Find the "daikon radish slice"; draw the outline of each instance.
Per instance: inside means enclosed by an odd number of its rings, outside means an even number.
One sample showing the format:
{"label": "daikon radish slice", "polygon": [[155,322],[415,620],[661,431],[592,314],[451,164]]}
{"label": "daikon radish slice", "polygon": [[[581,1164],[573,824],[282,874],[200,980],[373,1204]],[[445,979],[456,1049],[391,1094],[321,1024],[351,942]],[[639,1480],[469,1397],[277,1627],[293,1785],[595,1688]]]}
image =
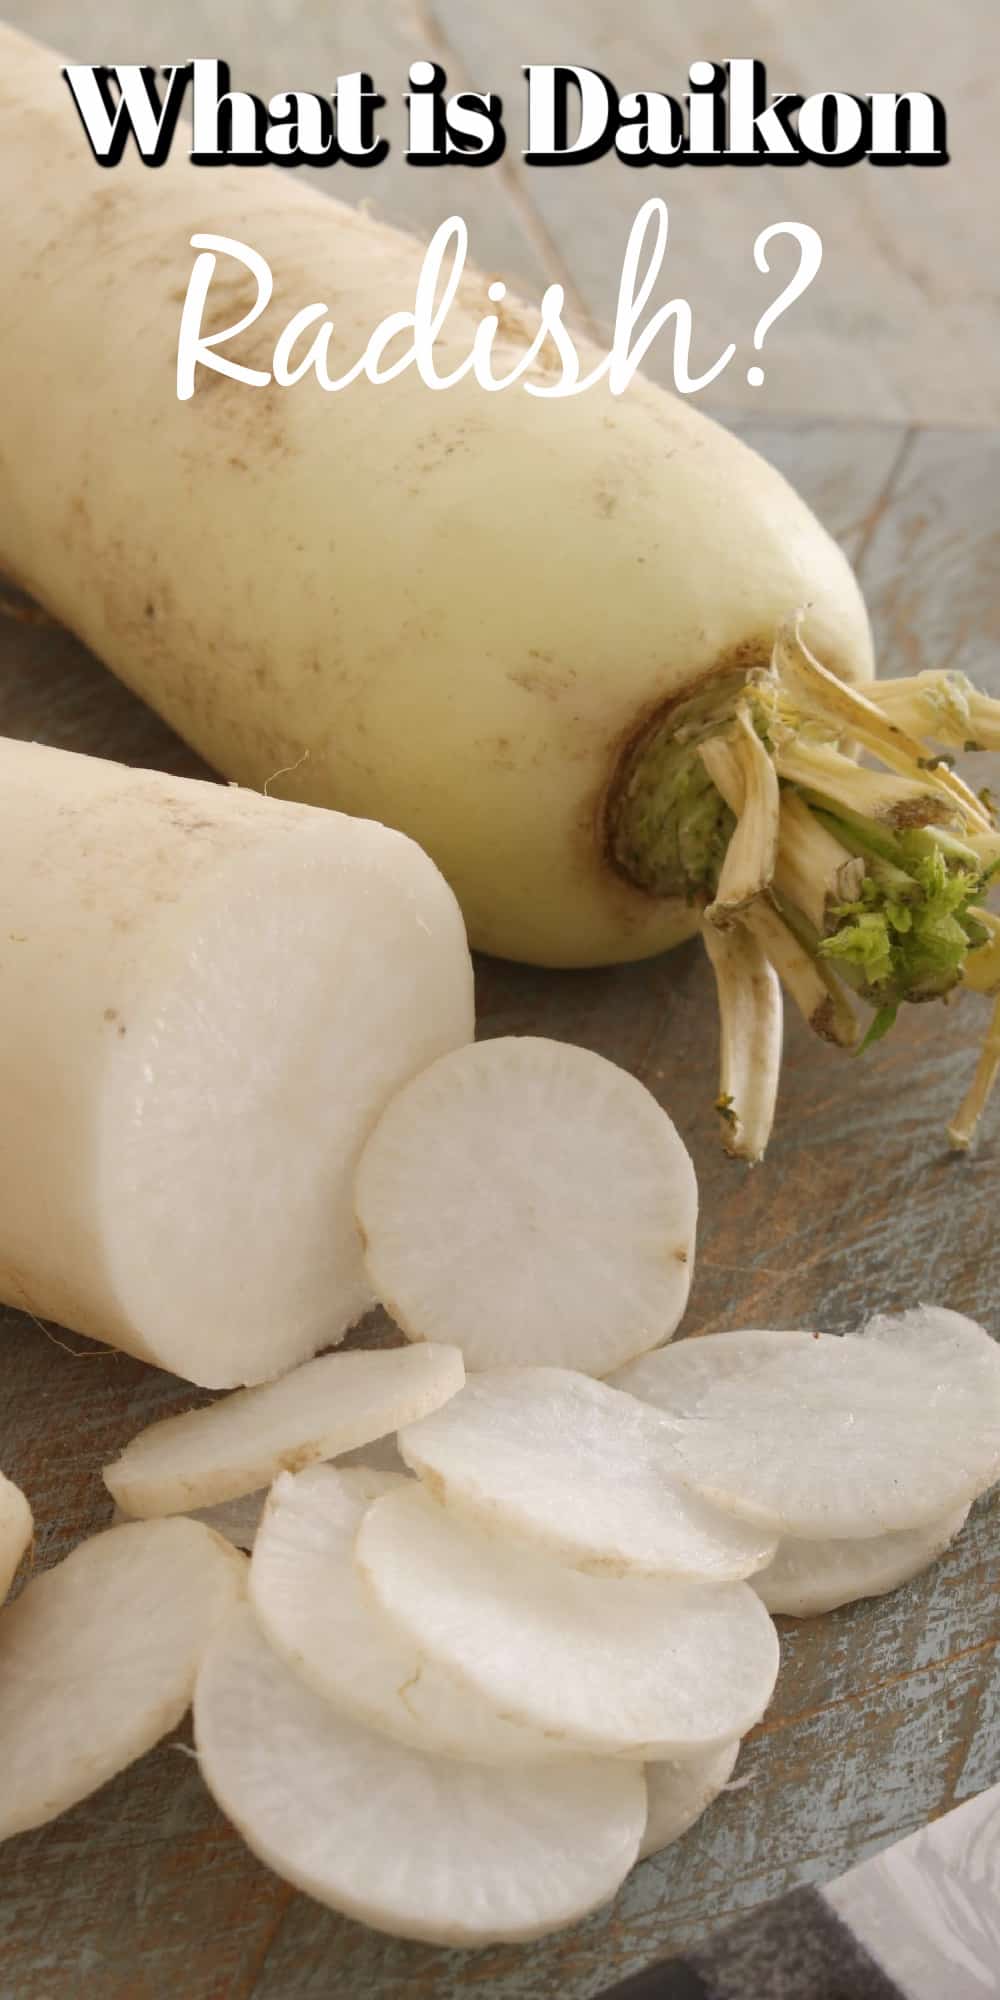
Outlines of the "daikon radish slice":
{"label": "daikon radish slice", "polygon": [[379,1605],[420,1652],[459,1676],[506,1716],[599,1752],[645,1759],[708,1751],[744,1733],[766,1708],[778,1670],[778,1644],[774,1627],[755,1593],[745,1583],[706,1585],[672,1579],[592,1576],[481,1531],[413,1485],[376,1500],[360,1524],[355,1558]]}
{"label": "daikon radish slice", "polygon": [[1000,1394],[1000,1343],[980,1324],[965,1316],[944,1308],[922,1304],[898,1314],[876,1314],[860,1330],[863,1338],[915,1355],[922,1361],[934,1366],[940,1363],[950,1372],[957,1364],[970,1378],[974,1373],[988,1402],[993,1405]]}
{"label": "daikon radish slice", "polygon": [[672,1421],[645,1403],[569,1370],[543,1367],[493,1371],[473,1376],[447,1406],[399,1433],[402,1456],[441,1500],[473,1514],[483,1522],[528,1538],[573,1564],[613,1571],[700,1577],[723,1582],[745,1577],[772,1559],[776,1540],[699,1499],[678,1481]]}
{"label": "daikon radish slice", "polygon": [[33,1519],[28,1500],[15,1484],[0,1473],[0,1605],[7,1595],[23,1556],[31,1542],[33,1534]]}
{"label": "daikon radish slice", "polygon": [[[267,1495],[266,1489],[206,1508],[193,1510],[189,1517],[201,1523],[242,1551],[249,1552],[253,1547]],[[116,1503],[110,1525],[120,1525],[134,1519]]]}
{"label": "daikon radish slice", "polygon": [[[1000,1377],[987,1392],[979,1365],[970,1365],[963,1343],[935,1347],[932,1355],[857,1336],[785,1335],[779,1353],[741,1374],[728,1371],[692,1400],[691,1415],[676,1430],[677,1452],[692,1486],[718,1505],[780,1534],[818,1540],[874,1536],[931,1525],[972,1500],[1000,1475]],[[697,1344],[711,1348],[717,1335]]]}
{"label": "daikon radish slice", "polygon": [[677,1417],[696,1410],[706,1390],[724,1379],[738,1380],[754,1372],[765,1362],[778,1358],[786,1350],[786,1343],[803,1338],[800,1332],[744,1330],[695,1337],[689,1336],[630,1362],[607,1378],[610,1385]]}
{"label": "daikon radish slice", "polygon": [[283,1473],[274,1484],[255,1544],[250,1574],[250,1597],[261,1627],[274,1648],[315,1690],[358,1721],[421,1751],[485,1763],[522,1762],[564,1752],[565,1744],[503,1719],[486,1699],[419,1652],[378,1609],[354,1566],[354,1544],[367,1507],[373,1500],[410,1483],[400,1475],[317,1466],[295,1477]]}
{"label": "daikon radish slice", "polygon": [[149,1517],[216,1505],[268,1486],[281,1469],[296,1470],[383,1437],[440,1406],[463,1385],[464,1367],[458,1348],[424,1345],[325,1355],[268,1384],[236,1392],[206,1407],[158,1422],[139,1434],[103,1473],[110,1493],[131,1516]]}
{"label": "daikon radish slice", "polygon": [[963,1505],[940,1521],[913,1529],[869,1537],[820,1540],[790,1538],[780,1541],[773,1564],[753,1577],[753,1586],[772,1615],[815,1616],[856,1600],[885,1594],[914,1577],[940,1556],[961,1530],[969,1510]]}
{"label": "daikon radish slice", "polygon": [[42,1824],[89,1795],[147,1751],[177,1724],[189,1705],[201,1656],[218,1622],[225,1617],[245,1589],[246,1559],[200,1524],[184,1519],[114,1527],[83,1543],[59,1565],[31,1581],[0,1618],[0,1839]]}
{"label": "daikon radish slice", "polygon": [[648,1763],[645,1768],[647,1791],[647,1822],[640,1849],[640,1859],[647,1859],[678,1839],[694,1825],[728,1783],[736,1763],[741,1745],[737,1739],[704,1756],[676,1762],[664,1761]]}
{"label": "daikon radish slice", "polygon": [[672,1335],[686,1305],[694,1256],[697,1190],[692,1162],[671,1121],[644,1086],[618,1066],[582,1048],[541,1038],[505,1036],[440,1057],[391,1100],[363,1152],[356,1183],[356,1205],[372,1286],[408,1335],[456,1342],[471,1369],[549,1362],[600,1375]]}
{"label": "daikon radish slice", "polygon": [[195,1691],[195,1738],[204,1779],[220,1807],[262,1862],[317,1900],[382,1931],[435,1944],[469,1945],[532,1939],[580,1918],[612,1897],[636,1859],[647,1812],[643,1774],[626,1764],[591,1759],[505,1770],[426,1756],[358,1725],[303,1683],[269,1647],[249,1608],[237,1612],[208,1650]]}

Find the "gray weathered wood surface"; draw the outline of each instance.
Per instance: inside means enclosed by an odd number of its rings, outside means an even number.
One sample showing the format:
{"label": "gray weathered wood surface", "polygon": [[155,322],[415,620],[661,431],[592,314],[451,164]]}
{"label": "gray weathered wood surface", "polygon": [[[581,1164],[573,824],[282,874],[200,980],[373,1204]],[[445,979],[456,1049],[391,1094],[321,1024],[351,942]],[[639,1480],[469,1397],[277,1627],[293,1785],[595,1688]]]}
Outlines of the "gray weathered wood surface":
{"label": "gray weathered wood surface", "polygon": [[[538,1947],[458,1954],[386,1941],[296,1896],[252,1860],[212,1806],[179,1737],[56,1825],[7,1844],[0,1873],[0,2000],[328,2000],[451,2000],[475,1990],[511,2000],[587,2000],[610,1980],[799,1880],[824,1880],[1000,1776],[996,1502],[980,1504],[958,1545],[932,1574],[882,1602],[783,1627],[784,1666],[775,1703],[740,1763],[749,1785],[722,1798],[690,1837],[634,1874],[610,1911]],[[695,949],[643,966],[563,976],[485,962],[478,967],[481,1032],[545,1031],[590,1045],[633,1069],[668,1106],[696,1158],[704,1205],[689,1332],[743,1324],[851,1326],[868,1310],[930,1297],[977,1315],[998,1332],[997,1115],[977,1155],[949,1156],[940,1129],[965,1088],[982,1011],[973,1003],[917,1011],[860,1063],[835,1055],[791,1022],[778,1130],[766,1166],[752,1174],[722,1159],[714,1137],[715,1044],[710,979]],[[746,434],[790,475],[858,563],[887,672],[948,663],[1000,688],[996,522],[1000,437],[975,425],[997,415],[1000,387],[987,337],[993,267],[978,251],[980,157],[965,166],[915,180],[831,175],[809,195],[829,207],[834,285],[787,334]],[[155,50],[146,13],[129,0],[102,0],[98,23],[65,0],[6,0],[9,17],[92,60],[228,54],[250,86],[312,85],[352,64],[398,79],[413,55],[452,49],[473,83],[502,83],[512,57],[603,62],[620,83],[671,81],[690,54],[772,53],[774,9],[714,6],[711,35],[694,7],[615,9],[547,6],[542,18],[439,1],[434,16],[351,0],[330,20],[307,0],[269,0],[249,19],[228,0],[174,0],[157,11]],[[28,1490],[39,1525],[38,1561],[51,1562],[111,1513],[98,1469],[138,1427],[191,1401],[184,1386],[76,1338],[0,1311],[0,1464]],[[620,221],[639,199],[625,170],[528,177],[511,161],[501,173],[461,177],[461,199],[480,257],[531,289],[562,268],[589,317],[601,317],[600,274],[616,261]],[[189,752],[66,636],[10,603],[0,622],[0,730],[185,772],[199,768]],[[968,32],[937,39],[930,5],[913,6],[896,50],[886,8],[877,71],[866,63],[861,6],[837,10],[838,46],[829,11],[807,3],[779,60],[827,83],[845,50],[857,88],[916,81],[959,92],[984,146],[988,112],[974,77],[994,13],[978,0],[960,10]],[[423,231],[458,204],[452,180],[407,171],[398,150],[385,167],[346,188]],[[712,257],[676,283],[721,313],[735,237],[753,239],[743,175],[712,206]],[[687,185],[674,199],[695,232],[710,191]]]}

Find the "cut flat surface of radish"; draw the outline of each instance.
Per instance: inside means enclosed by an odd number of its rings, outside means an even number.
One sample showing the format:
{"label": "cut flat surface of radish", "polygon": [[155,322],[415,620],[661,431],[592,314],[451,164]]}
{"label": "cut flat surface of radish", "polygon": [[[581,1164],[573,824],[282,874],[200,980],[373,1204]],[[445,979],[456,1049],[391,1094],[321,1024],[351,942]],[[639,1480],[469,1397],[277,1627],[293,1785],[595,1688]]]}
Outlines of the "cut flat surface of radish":
{"label": "cut flat surface of radish", "polygon": [[209,1507],[266,1487],[282,1469],[296,1470],[375,1440],[439,1407],[461,1387],[465,1376],[458,1348],[421,1344],[401,1348],[328,1354],[310,1362],[275,1382],[237,1392],[207,1407],[159,1422],[139,1434],[104,1472],[105,1483],[117,1502],[132,1516],[146,1517]]}
{"label": "cut flat surface of radish", "polygon": [[304,1892],[355,1919],[402,1937],[455,1946],[530,1940],[579,1919],[611,1898],[635,1861],[647,1815],[643,1773],[625,1764],[592,1760],[500,1770],[424,1756],[351,1721],[297,1678],[270,1648],[246,1607],[233,1617],[211,1645],[199,1675],[194,1704],[196,1744],[205,1781],[220,1807],[260,1859]]}
{"label": "cut flat surface of radish", "polygon": [[[240,1550],[249,1553],[254,1544],[267,1495],[267,1488],[212,1507],[193,1510],[187,1517],[199,1522]],[[115,1526],[130,1522],[134,1518],[116,1504],[112,1516],[110,1525]]]}
{"label": "cut flat surface of radish", "polygon": [[28,1500],[16,1485],[0,1472],[0,1605],[7,1595],[23,1556],[31,1542],[33,1534],[33,1519]]}
{"label": "cut flat surface of radish", "polygon": [[752,1584],[771,1614],[815,1616],[862,1598],[879,1596],[893,1590],[923,1571],[944,1552],[961,1530],[969,1510],[963,1505],[942,1520],[918,1528],[870,1537],[817,1540],[790,1538],[780,1541],[773,1564],[753,1577]]}
{"label": "cut flat surface of radish", "polygon": [[373,1288],[408,1335],[458,1343],[470,1369],[551,1362],[599,1376],[672,1335],[686,1304],[694,1256],[697,1190],[691,1159],[669,1118],[644,1086],[619,1067],[580,1047],[532,1037],[508,1037],[468,1046],[434,1062],[390,1101],[363,1153],[356,1182],[356,1208]]}
{"label": "cut flat surface of radish", "polygon": [[987,1330],[974,1320],[945,1308],[921,1304],[898,1315],[876,1314],[860,1330],[864,1338],[904,1353],[912,1353],[930,1365],[942,1364],[948,1371],[957,1365],[970,1376],[974,1373],[989,1401],[1000,1393],[1000,1342],[992,1338]]}
{"label": "cut flat surface of radish", "polygon": [[482,1696],[419,1653],[378,1610],[354,1565],[354,1545],[369,1503],[412,1482],[402,1476],[358,1469],[346,1471],[324,1466],[276,1480],[254,1548],[248,1592],[259,1622],[271,1645],[310,1686],[359,1722],[423,1752],[485,1763],[515,1763],[559,1753],[565,1746],[503,1719]]}
{"label": "cut flat surface of radish", "polygon": [[244,1591],[246,1559],[195,1521],[172,1520],[114,1527],[82,1544],[58,1566],[32,1580],[0,1617],[0,1839],[42,1824],[93,1792],[149,1749],[181,1719],[190,1702],[198,1666],[208,1640]]}
{"label": "cut flat surface of radish", "polygon": [[[805,1333],[767,1335],[756,1333],[709,1335],[615,1378],[635,1393],[655,1380],[657,1403],[683,1419],[675,1433],[679,1460],[691,1485],[715,1504],[778,1534],[818,1540],[873,1536],[932,1525],[972,1500],[1000,1475],[1000,1379],[970,1359],[967,1341],[936,1342],[933,1352],[873,1338]],[[670,1363],[690,1344],[698,1353],[677,1368]]]}
{"label": "cut flat surface of radish", "polygon": [[610,1385],[675,1416],[689,1415],[696,1410],[706,1391],[725,1379],[737,1381],[756,1372],[766,1362],[780,1358],[788,1342],[804,1339],[804,1333],[756,1330],[744,1330],[685,1337],[630,1362],[607,1378]]}
{"label": "cut flat surface of radish", "polygon": [[759,1599],[745,1583],[708,1585],[673,1579],[593,1576],[563,1565],[529,1547],[490,1536],[413,1485],[376,1500],[360,1524],[355,1558],[382,1610],[423,1654],[462,1678],[505,1716],[604,1754],[654,1758],[714,1749],[744,1733],[764,1713],[779,1668],[777,1635]]}
{"label": "cut flat surface of radish", "polygon": [[646,1859],[674,1842],[693,1826],[728,1783],[736,1763],[741,1745],[739,1739],[706,1756],[679,1762],[651,1762],[645,1768],[647,1791],[647,1822],[640,1849],[640,1859]]}
{"label": "cut flat surface of radish", "polygon": [[402,1457],[441,1500],[476,1516],[485,1525],[517,1534],[574,1564],[622,1572],[700,1577],[722,1582],[743,1578],[771,1560],[775,1539],[740,1522],[686,1490],[679,1479],[671,1421],[642,1401],[570,1370],[536,1367],[475,1374],[444,1408],[399,1433]]}

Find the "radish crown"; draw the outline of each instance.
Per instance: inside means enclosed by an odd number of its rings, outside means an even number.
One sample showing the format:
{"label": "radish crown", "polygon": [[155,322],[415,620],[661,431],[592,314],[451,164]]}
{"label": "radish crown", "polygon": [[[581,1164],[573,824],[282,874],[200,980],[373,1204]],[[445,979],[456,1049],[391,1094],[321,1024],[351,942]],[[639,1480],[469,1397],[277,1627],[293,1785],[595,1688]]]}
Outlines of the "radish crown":
{"label": "radish crown", "polygon": [[[762,1156],[770,1131],[780,1055],[772,975],[776,975],[816,1033],[842,1047],[863,1049],[889,1031],[901,1004],[944,998],[960,985],[1000,995],[1000,921],[981,904],[1000,865],[1000,834],[990,793],[977,794],[952,767],[951,751],[1000,749],[1000,705],[954,674],[926,674],[860,691],[842,682],[816,659],[801,637],[802,613],[780,627],[768,665],[714,678],[660,719],[635,751],[612,804],[609,843],[613,861],[632,881],[656,895],[680,895],[701,909],[701,932],[715,972],[722,1020],[723,1077],[718,1104],[726,1150],[755,1162]],[[948,1131],[957,1147],[969,1145],[1000,1066],[999,999],[972,1086]],[[875,1010],[862,1040],[851,996]],[[879,768],[856,762],[856,749],[878,760]]]}

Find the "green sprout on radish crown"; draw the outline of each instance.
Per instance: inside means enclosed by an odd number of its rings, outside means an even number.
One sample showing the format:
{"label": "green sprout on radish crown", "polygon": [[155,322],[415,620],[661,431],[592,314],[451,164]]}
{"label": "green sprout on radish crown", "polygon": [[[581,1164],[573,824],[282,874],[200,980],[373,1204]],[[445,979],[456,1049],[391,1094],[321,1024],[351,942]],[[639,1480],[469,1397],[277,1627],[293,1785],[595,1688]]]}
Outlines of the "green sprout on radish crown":
{"label": "green sprout on radish crown", "polygon": [[[983,903],[1000,868],[1000,833],[989,793],[977,794],[952,767],[952,752],[1000,750],[1000,705],[958,674],[932,672],[858,689],[841,682],[804,644],[801,613],[780,628],[768,667],[710,682],[672,710],[640,749],[619,803],[611,837],[615,859],[630,877],[655,894],[682,894],[699,909],[701,934],[715,974],[721,1015],[720,1116],[725,1149],[750,1161],[762,1158],[773,1120],[781,1052],[781,987],[820,1037],[858,1053],[889,1031],[902,1004],[943,999],[962,986],[996,1000],[973,1082],[948,1131],[955,1147],[968,1148],[1000,1069],[1000,921]],[[863,1034],[855,999],[873,1009]],[[878,760],[879,768],[857,762],[858,751]]]}

